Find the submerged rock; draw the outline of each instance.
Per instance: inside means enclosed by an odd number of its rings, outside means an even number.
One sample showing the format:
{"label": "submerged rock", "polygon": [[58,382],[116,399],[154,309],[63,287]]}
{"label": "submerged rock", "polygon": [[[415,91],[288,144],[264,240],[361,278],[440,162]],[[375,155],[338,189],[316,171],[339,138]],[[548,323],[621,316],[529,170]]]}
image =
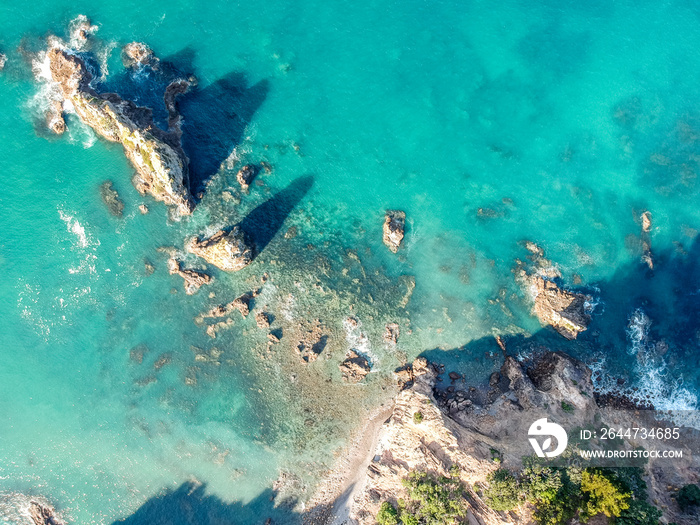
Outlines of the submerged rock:
{"label": "submerged rock", "polygon": [[110,213],[116,217],[122,217],[124,208],[124,203],[120,198],[118,192],[113,187],[112,181],[105,181],[100,186],[100,194],[103,201],[107,207]]}
{"label": "submerged rock", "polygon": [[550,325],[558,332],[568,339],[575,339],[579,333],[586,330],[591,318],[585,311],[585,305],[587,298],[584,294],[576,293],[561,289],[553,282],[537,276],[526,276],[526,282],[529,286],[533,296],[534,304],[533,313],[537,316],[541,323]]}
{"label": "submerged rock", "polygon": [[250,164],[246,165],[238,171],[236,177],[241,187],[244,191],[248,189],[254,178],[257,173],[257,166]]}
{"label": "submerged rock", "polygon": [[212,236],[204,239],[194,238],[190,240],[186,247],[187,251],[196,255],[202,258],[221,269],[227,271],[239,271],[250,263],[253,258],[253,251],[251,247],[247,242],[244,232],[237,226],[228,231],[224,230],[220,230]]}
{"label": "submerged rock", "polygon": [[345,360],[338,366],[340,370],[344,381],[356,383],[364,379],[367,374],[372,370],[368,360],[365,357],[358,354],[352,349],[347,355]]}
{"label": "submerged rock", "polygon": [[156,199],[174,207],[179,215],[189,215],[193,209],[193,204],[188,188],[188,161],[180,145],[178,132],[164,132],[154,124],[151,109],[141,107],[114,94],[99,94],[90,87],[92,76],[81,58],[64,49],[52,48],[47,52],[52,78],[60,86],[64,99],[70,102],[79,118],[107,140],[121,143],[127,157],[136,169],[136,175],[133,182],[139,193],[148,193]]}
{"label": "submerged rock", "polygon": [[269,316],[267,313],[263,312],[258,312],[255,317],[257,326],[262,329],[266,329],[270,327],[270,321]]}
{"label": "submerged rock", "polygon": [[397,252],[404,237],[405,227],[405,220],[406,216],[403,211],[394,210],[390,210],[386,212],[383,228],[383,242],[393,253]]}
{"label": "submerged rock", "polygon": [[641,214],[640,218],[642,226],[641,241],[642,239],[642,261],[648,266],[650,270],[654,270],[654,265],[651,248],[651,241],[650,234],[652,226],[652,220],[650,211],[646,211]]}
{"label": "submerged rock", "polygon": [[396,323],[388,323],[385,327],[385,331],[383,337],[384,341],[388,343],[393,345],[397,344],[398,339],[399,335],[399,325]]}

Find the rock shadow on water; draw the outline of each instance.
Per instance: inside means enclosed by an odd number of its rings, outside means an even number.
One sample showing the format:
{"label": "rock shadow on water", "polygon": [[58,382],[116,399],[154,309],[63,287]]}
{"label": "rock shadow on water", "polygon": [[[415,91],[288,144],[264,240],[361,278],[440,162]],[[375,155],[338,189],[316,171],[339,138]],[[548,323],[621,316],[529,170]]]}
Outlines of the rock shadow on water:
{"label": "rock shadow on water", "polygon": [[276,501],[276,491],[268,489],[247,504],[239,502],[226,503],[214,494],[207,494],[206,485],[192,482],[185,482],[175,490],[169,490],[160,495],[152,497],[131,515],[122,520],[115,521],[113,525],[262,525],[293,525],[301,523],[302,515],[292,510],[298,501],[293,500]]}
{"label": "rock shadow on water", "polygon": [[213,83],[203,88],[196,87],[179,99],[179,109],[183,119],[183,148],[190,161],[192,191],[195,193],[201,190],[212,175],[216,173],[234,149],[243,139],[245,130],[256,112],[265,100],[269,91],[269,83],[265,78],[249,87],[245,74],[237,72],[231,72]]}
{"label": "rock shadow on water", "polygon": [[314,182],[314,176],[308,175],[296,179],[285,188],[251,211],[240,224],[241,228],[254,243],[256,248],[256,256],[262,252],[283,226],[285,220],[313,186]]}
{"label": "rock shadow on water", "polygon": [[[663,403],[675,403],[676,388],[682,388],[699,397],[700,377],[696,364],[700,349],[700,323],[697,316],[700,311],[700,240],[696,238],[688,247],[680,246],[653,250],[654,264],[653,272],[641,258],[621,266],[606,280],[593,283],[582,291],[594,294],[593,300],[596,304],[588,329],[573,340],[567,340],[549,327],[544,327],[532,334],[503,336],[507,355],[515,356],[527,363],[547,350],[564,352],[590,365],[603,360],[603,373],[607,378],[604,386],[614,386],[620,394],[635,397],[637,386],[653,387],[646,382],[650,378],[663,378],[663,385],[655,383],[656,392],[644,391],[643,396],[650,394]],[[442,380],[438,382],[438,389],[461,388],[482,383],[489,373],[497,371],[503,360],[503,352],[494,337],[488,336],[453,349],[431,349],[420,354],[431,362],[443,364]],[[646,397],[639,397],[640,402],[648,401]],[[454,371],[455,380],[447,376]]]}
{"label": "rock shadow on water", "polygon": [[[246,74],[240,72],[231,72],[203,88],[194,83],[188,92],[177,98],[178,109],[183,118],[182,131],[182,146],[189,160],[191,192],[195,195],[203,190],[206,183],[242,140],[246,128],[259,108],[265,100],[269,91],[269,81],[265,79],[249,86]],[[156,66],[146,65],[135,68],[126,68],[110,76],[96,88],[99,93],[117,92],[123,98],[152,109],[156,125],[167,131],[168,113],[162,98],[167,86],[176,79],[197,77],[195,65],[196,54],[192,48],[186,48],[177,53],[157,61]]]}

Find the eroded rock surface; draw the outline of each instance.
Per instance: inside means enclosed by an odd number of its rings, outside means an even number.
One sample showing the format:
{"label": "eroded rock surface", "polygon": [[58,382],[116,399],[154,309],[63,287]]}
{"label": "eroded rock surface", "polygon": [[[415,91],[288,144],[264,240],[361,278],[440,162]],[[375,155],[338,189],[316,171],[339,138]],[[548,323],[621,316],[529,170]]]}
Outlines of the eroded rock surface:
{"label": "eroded rock surface", "polygon": [[591,319],[585,310],[587,296],[562,289],[554,282],[536,275],[526,277],[534,302],[533,312],[543,324],[552,326],[555,330],[568,339],[575,339],[579,333],[586,330]]}
{"label": "eroded rock surface", "polygon": [[248,190],[249,187],[255,177],[257,173],[257,166],[250,164],[244,166],[238,171],[236,176],[237,180],[244,191]]}
{"label": "eroded rock surface", "polygon": [[201,271],[192,269],[183,269],[180,262],[172,256],[168,261],[169,274],[176,274],[180,276],[184,279],[184,287],[187,295],[194,295],[199,289],[200,287],[213,281],[213,277]]}
{"label": "eroded rock surface", "polygon": [[188,251],[204,259],[210,263],[225,271],[239,271],[249,264],[253,258],[253,249],[248,243],[244,233],[237,225],[229,230],[220,230],[209,238],[194,238],[190,240],[186,247]]}
{"label": "eroded rock surface", "polygon": [[29,513],[34,525],[65,525],[65,522],[57,517],[54,508],[48,505],[40,503],[34,500],[30,501]]}
{"label": "eroded rock surface", "polygon": [[141,67],[145,65],[149,65],[153,67],[157,66],[158,62],[157,58],[149,46],[140,42],[132,42],[123,47],[122,52],[122,61],[125,67]]}
{"label": "eroded rock surface", "polygon": [[352,383],[357,383],[364,379],[367,374],[371,371],[371,367],[367,358],[358,354],[355,350],[351,350],[347,355],[345,360],[339,365],[343,380]]}
{"label": "eroded rock surface", "polygon": [[135,168],[137,173],[133,181],[136,188],[142,193],[148,193],[156,199],[174,207],[179,216],[192,213],[193,204],[188,187],[188,160],[181,147],[177,132],[171,133],[162,131],[154,124],[151,109],[141,107],[114,94],[98,94],[90,85],[92,76],[82,59],[69,51],[54,46],[47,53],[52,78],[59,85],[65,100],[69,101],[80,119],[106,140],[121,143],[127,157]]}
{"label": "eroded rock surface", "polygon": [[386,212],[383,228],[383,242],[393,253],[397,252],[401,244],[404,237],[405,227],[405,221],[406,217],[405,212],[396,210],[390,210]]}

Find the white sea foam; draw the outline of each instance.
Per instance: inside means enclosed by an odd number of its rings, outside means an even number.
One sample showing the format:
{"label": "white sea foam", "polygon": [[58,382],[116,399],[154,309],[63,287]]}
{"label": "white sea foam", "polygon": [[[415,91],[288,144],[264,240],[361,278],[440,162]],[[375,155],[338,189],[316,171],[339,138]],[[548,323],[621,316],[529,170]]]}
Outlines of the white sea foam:
{"label": "white sea foam", "polygon": [[35,525],[31,516],[30,511],[32,501],[35,501],[45,506],[50,506],[48,502],[41,497],[31,496],[15,492],[0,492],[0,522],[9,525]]}
{"label": "white sea foam", "polygon": [[362,325],[361,320],[354,318],[347,318],[343,320],[343,325],[346,335],[346,340],[350,348],[369,360],[372,365],[378,364],[379,360],[377,356],[373,351],[369,338],[361,329]]}
{"label": "white sea foam", "polygon": [[630,316],[626,330],[628,342],[627,350],[629,354],[636,357],[636,364],[634,370],[636,391],[621,390],[614,379],[605,373],[605,365],[606,359],[602,356],[590,363],[589,366],[594,373],[594,383],[597,391],[604,393],[621,393],[636,400],[653,404],[656,410],[673,411],[693,411],[698,409],[698,396],[690,389],[684,386],[684,380],[682,375],[673,375],[661,353],[663,343],[654,341],[650,336],[651,318],[641,309],[637,309]]}

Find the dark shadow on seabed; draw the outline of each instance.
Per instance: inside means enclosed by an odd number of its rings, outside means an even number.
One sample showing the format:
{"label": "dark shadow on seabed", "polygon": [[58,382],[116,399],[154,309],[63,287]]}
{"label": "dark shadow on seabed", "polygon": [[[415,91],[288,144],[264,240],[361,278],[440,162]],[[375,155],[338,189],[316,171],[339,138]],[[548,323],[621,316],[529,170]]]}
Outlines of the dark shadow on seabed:
{"label": "dark shadow on seabed", "polygon": [[256,255],[261,253],[278,232],[288,216],[314,185],[314,176],[308,175],[296,179],[285,188],[247,214],[240,224],[243,230],[256,245]]}
{"label": "dark shadow on seabed", "polygon": [[113,525],[266,525],[293,525],[301,523],[302,515],[292,510],[296,504],[296,500],[277,501],[275,492],[269,489],[264,491],[250,502],[245,504],[238,502],[226,503],[217,496],[206,493],[206,485],[186,481],[175,490],[169,490],[158,496],[152,497],[131,515],[122,520],[115,521]]}
{"label": "dark shadow on seabed", "polygon": [[[615,378],[620,391],[635,398],[635,391],[625,392],[629,387],[633,389],[640,359],[652,366],[665,366],[669,375],[664,380],[669,383],[682,375],[685,387],[694,392],[700,391],[700,371],[697,366],[700,355],[700,237],[686,249],[680,246],[654,251],[654,271],[650,270],[645,263],[636,261],[618,268],[609,280],[594,283],[581,291],[592,294],[599,301],[587,331],[581,333],[577,340],[569,341],[550,328],[543,328],[530,336],[514,336],[504,337],[508,355],[533,356],[547,350],[562,351],[590,364],[592,358],[605,357],[605,371]],[[474,367],[494,371],[499,369],[503,361],[502,352],[493,337],[484,337],[452,350],[432,349],[421,354],[431,361],[444,364],[446,373],[454,371],[472,380]],[[629,352],[630,340],[628,333],[631,316],[640,309],[649,320],[644,347],[637,355]],[[438,388],[447,388],[452,384],[445,374]],[[487,374],[470,384],[476,385],[488,381]],[[458,379],[456,388],[464,388],[465,379]]]}
{"label": "dark shadow on seabed", "polygon": [[[262,80],[249,87],[245,73],[231,72],[203,88],[195,85],[177,100],[178,109],[183,118],[182,133],[182,147],[189,159],[190,179],[190,189],[194,196],[205,189],[206,182],[217,172],[221,164],[241,141],[245,131],[257,110],[265,100],[269,91],[269,81]],[[163,99],[165,89],[169,83],[178,78],[196,77],[194,62],[196,57],[194,50],[186,48],[176,54],[160,60],[156,69],[146,66],[138,71],[126,69],[109,76],[105,82],[96,87],[100,93],[117,92],[123,98],[152,109],[155,123],[163,129],[167,130],[167,113]],[[97,67],[92,59],[93,68]]]}

